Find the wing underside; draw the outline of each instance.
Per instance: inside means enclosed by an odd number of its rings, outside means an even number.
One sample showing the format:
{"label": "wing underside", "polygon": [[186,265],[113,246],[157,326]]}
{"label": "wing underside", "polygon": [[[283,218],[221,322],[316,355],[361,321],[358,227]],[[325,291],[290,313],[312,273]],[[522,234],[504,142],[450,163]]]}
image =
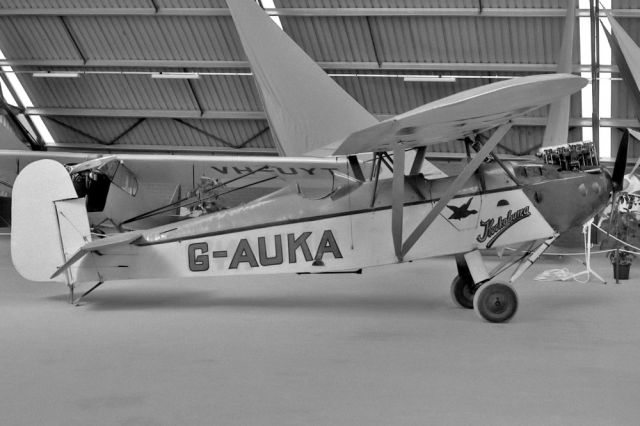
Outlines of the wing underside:
{"label": "wing underside", "polygon": [[380,152],[393,150],[394,145],[399,143],[406,149],[457,140],[498,127],[526,113],[576,92],[587,84],[587,80],[570,74],[553,74],[549,75],[536,75],[510,79],[464,91],[425,105],[351,134],[334,151],[334,155],[352,155],[365,152]]}

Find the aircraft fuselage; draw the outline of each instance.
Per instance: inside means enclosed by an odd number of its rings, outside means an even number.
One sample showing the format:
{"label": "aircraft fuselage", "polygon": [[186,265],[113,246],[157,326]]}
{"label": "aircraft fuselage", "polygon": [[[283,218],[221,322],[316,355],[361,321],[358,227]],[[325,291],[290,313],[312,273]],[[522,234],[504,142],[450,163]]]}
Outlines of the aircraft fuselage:
{"label": "aircraft fuselage", "polygon": [[[101,255],[90,254],[74,267],[73,274],[78,281],[105,279],[188,277],[264,273],[349,271],[376,265],[395,263],[391,226],[391,179],[377,182],[352,183],[328,197],[318,200],[305,199],[293,190],[283,190],[240,207],[145,231],[134,244],[101,250]],[[517,244],[527,241],[544,239],[582,223],[606,204],[611,187],[609,175],[602,172],[558,172],[552,166],[532,165],[514,167],[519,186],[494,165],[485,165],[453,198],[403,260],[412,260]],[[416,176],[406,178],[403,229],[410,233],[433,207],[451,182],[451,178],[429,181]]]}

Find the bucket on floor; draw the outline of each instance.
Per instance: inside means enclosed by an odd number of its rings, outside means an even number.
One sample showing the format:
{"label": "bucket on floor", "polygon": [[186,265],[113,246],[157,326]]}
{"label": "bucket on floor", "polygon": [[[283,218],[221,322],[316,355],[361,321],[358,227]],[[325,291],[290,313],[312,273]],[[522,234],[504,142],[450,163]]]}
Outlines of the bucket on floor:
{"label": "bucket on floor", "polygon": [[613,271],[614,279],[619,280],[628,280],[629,278],[629,274],[631,265],[630,264],[626,264],[622,265],[613,263],[615,264],[612,264],[613,268]]}

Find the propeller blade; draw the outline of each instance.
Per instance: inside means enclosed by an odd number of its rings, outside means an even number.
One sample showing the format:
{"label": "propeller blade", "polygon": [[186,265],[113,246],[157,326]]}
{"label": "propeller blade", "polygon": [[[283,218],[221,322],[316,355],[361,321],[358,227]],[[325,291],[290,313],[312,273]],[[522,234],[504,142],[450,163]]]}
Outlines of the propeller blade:
{"label": "propeller blade", "polygon": [[627,155],[629,134],[628,130],[625,129],[624,133],[621,140],[616,157],[612,177],[612,183],[614,192],[621,190],[623,186],[623,181],[626,167],[627,163]]}
{"label": "propeller blade", "polygon": [[[632,129],[628,129],[629,132],[632,137],[637,140],[640,141],[640,132],[636,131]],[[637,170],[640,166],[640,157],[639,157],[630,173],[627,175],[633,176]]]}

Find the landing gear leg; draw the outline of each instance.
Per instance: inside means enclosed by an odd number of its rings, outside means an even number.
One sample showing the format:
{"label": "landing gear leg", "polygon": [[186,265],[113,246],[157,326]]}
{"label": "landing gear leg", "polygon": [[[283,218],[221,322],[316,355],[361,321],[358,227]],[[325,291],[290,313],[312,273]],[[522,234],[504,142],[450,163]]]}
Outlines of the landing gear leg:
{"label": "landing gear leg", "polygon": [[558,233],[543,242],[534,250],[520,258],[520,263],[512,275],[508,283],[500,282],[495,282],[483,285],[474,295],[474,309],[481,318],[487,321],[496,323],[509,321],[516,313],[518,306],[518,297],[511,285],[518,278],[532,265],[557,238]]}
{"label": "landing gear leg", "polygon": [[456,255],[456,263],[458,271],[458,275],[454,279],[451,285],[450,293],[453,300],[458,306],[468,309],[473,309],[473,301],[474,295],[480,284],[489,278],[485,268],[481,255],[479,251],[475,251],[469,253]]}
{"label": "landing gear leg", "polygon": [[[499,265],[490,272],[486,271],[480,252],[476,250],[465,254],[455,256],[459,275],[454,278],[451,287],[451,296],[455,303],[465,308],[473,308],[480,317],[489,322],[505,322],[510,320],[516,313],[518,306],[518,297],[511,285],[518,278],[534,263],[555,240],[558,236],[557,234],[538,245],[535,249],[527,250],[525,254],[514,260],[509,259]],[[518,264],[508,283],[498,281],[489,283],[495,277],[510,267]]]}

